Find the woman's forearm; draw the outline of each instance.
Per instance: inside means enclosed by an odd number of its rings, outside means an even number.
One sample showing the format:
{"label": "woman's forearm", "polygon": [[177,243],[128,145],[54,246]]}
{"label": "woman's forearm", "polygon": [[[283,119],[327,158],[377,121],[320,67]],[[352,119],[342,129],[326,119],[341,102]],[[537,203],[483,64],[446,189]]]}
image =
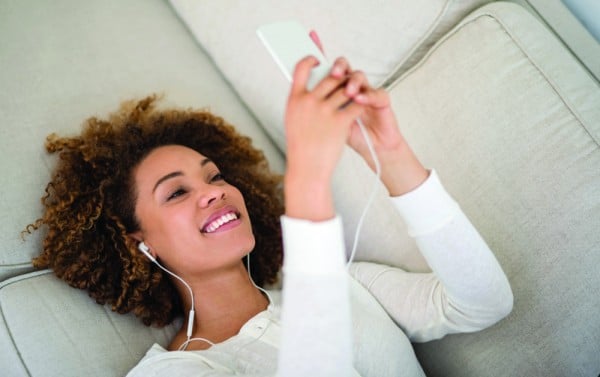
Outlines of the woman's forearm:
{"label": "woman's forearm", "polygon": [[314,177],[298,175],[293,172],[288,170],[284,178],[284,190],[285,212],[286,216],[293,218],[315,221],[321,221],[330,219],[335,216],[335,212],[332,193],[330,184]]}
{"label": "woman's forearm", "polygon": [[389,151],[379,151],[378,156],[381,168],[381,180],[392,197],[403,195],[413,190],[419,186],[426,180],[429,175],[429,171],[425,169],[407,143],[402,143],[399,147]]}

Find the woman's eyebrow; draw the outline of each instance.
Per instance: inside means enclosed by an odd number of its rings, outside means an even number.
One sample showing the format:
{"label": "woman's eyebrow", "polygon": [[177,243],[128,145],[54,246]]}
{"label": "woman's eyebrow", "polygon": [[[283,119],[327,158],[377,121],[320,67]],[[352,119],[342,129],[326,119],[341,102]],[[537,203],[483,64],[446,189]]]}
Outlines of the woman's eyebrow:
{"label": "woman's eyebrow", "polygon": [[179,176],[183,175],[184,174],[180,171],[177,171],[167,174],[159,179],[154,186],[152,193],[154,193],[160,184],[169,179]]}
{"label": "woman's eyebrow", "polygon": [[201,167],[203,167],[208,164],[214,162],[208,158],[204,158],[201,162]]}
{"label": "woman's eyebrow", "polygon": [[[167,174],[159,179],[154,186],[152,193],[154,193],[160,184],[167,180],[178,176],[182,176],[184,172],[178,171],[177,171]],[[205,158],[201,160],[200,165],[202,167],[206,166],[208,164],[214,162],[208,158]]]}

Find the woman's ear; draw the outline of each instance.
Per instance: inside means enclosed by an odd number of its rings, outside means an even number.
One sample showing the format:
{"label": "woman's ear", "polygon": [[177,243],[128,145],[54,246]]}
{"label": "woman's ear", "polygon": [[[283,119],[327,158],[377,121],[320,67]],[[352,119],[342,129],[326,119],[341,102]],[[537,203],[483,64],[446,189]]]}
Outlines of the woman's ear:
{"label": "woman's ear", "polygon": [[131,238],[134,242],[138,243],[143,241],[143,236],[141,230],[140,230],[130,233],[127,234],[127,237]]}
{"label": "woman's ear", "polygon": [[148,244],[144,242],[143,237],[141,231],[136,231],[138,232],[129,233],[127,236],[137,245],[137,249],[144,254],[154,261],[155,260],[157,256],[152,247]]}

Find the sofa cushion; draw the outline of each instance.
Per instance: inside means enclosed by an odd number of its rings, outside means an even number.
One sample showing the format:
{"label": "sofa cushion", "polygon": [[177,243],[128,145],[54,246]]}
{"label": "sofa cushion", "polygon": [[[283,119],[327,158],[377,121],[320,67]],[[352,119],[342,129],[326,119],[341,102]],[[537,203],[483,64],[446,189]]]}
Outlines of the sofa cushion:
{"label": "sofa cushion", "polygon": [[102,117],[117,109],[121,101],[143,97],[155,92],[166,95],[162,104],[183,107],[206,108],[222,116],[244,133],[252,137],[256,145],[263,149],[276,170],[281,171],[283,166],[282,156],[197,44],[166,2],[159,0],[136,0],[125,3],[117,0],[95,1],[60,0],[53,3],[25,0],[0,2],[0,102],[3,125],[0,129],[0,214],[0,280],[31,269],[30,261],[40,248],[41,232],[21,240],[20,233],[23,228],[40,216],[40,200],[54,161],[44,153],[45,136],[52,132],[68,134],[77,132],[85,119],[93,115]]}
{"label": "sofa cushion", "polygon": [[380,84],[403,71],[418,58],[441,36],[472,10],[490,0],[432,0],[425,2],[403,1],[380,1],[376,3],[361,1],[345,3],[334,0],[262,0],[258,2],[238,0],[203,1],[189,0],[169,0],[181,18],[263,125],[283,149],[284,141],[282,124],[284,107],[289,85],[256,36],[255,31],[262,24],[290,19],[297,19],[308,29],[315,29],[322,40],[327,56],[333,58],[343,55],[349,58],[352,64],[365,72],[373,84]]}
{"label": "sofa cushion", "polygon": [[28,374],[34,376],[123,376],[143,357],[150,345],[156,342],[164,346],[168,345],[181,321],[159,329],[145,326],[132,315],[121,315],[95,303],[83,291],[72,288],[56,278],[50,271],[40,271],[7,280],[0,285],[0,309],[1,317],[6,327],[0,327],[0,332],[10,328],[8,335],[0,337],[0,362],[4,376],[19,376]]}
{"label": "sofa cushion", "polygon": [[444,339],[416,346],[417,354],[428,376],[597,376],[600,371],[600,323],[598,319],[600,276],[597,271],[600,260],[600,87],[553,35],[528,13],[515,4],[498,2],[488,5],[473,13],[435,45],[422,61],[393,85],[390,90],[403,132],[425,164],[436,168],[446,186],[488,242],[508,275],[515,297],[514,309],[510,316],[495,326],[483,332],[448,336]]}

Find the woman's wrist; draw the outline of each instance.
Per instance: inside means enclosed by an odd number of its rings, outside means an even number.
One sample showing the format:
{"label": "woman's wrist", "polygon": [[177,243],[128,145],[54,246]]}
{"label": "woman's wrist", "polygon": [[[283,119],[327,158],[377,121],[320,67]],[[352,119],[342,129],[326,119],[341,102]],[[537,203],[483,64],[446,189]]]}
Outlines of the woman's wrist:
{"label": "woman's wrist", "polygon": [[404,143],[401,146],[393,150],[382,152],[378,155],[380,160],[381,172],[381,180],[391,196],[399,196],[407,193],[415,189],[423,183],[429,177],[429,171],[424,167],[410,148],[408,144]]}
{"label": "woman's wrist", "polygon": [[292,174],[286,174],[284,178],[284,192],[285,214],[289,217],[314,221],[322,221],[330,219],[335,216],[335,212],[330,182],[303,177]]}

